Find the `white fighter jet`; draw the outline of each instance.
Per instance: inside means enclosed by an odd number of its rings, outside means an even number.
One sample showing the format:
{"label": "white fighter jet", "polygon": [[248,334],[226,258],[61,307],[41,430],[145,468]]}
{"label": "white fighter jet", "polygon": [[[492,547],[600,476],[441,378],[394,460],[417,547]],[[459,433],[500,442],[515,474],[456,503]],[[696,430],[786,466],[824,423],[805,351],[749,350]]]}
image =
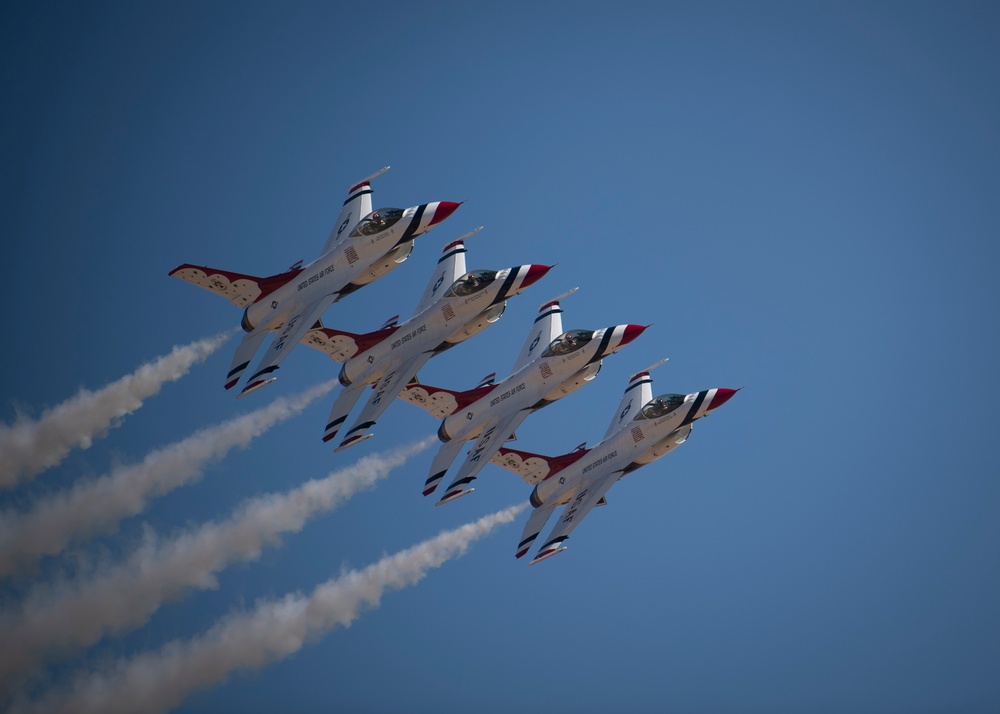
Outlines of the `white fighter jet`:
{"label": "white fighter jet", "polygon": [[437,505],[449,502],[474,490],[465,488],[505,442],[513,438],[514,431],[530,414],[578,389],[596,376],[605,357],[616,352],[641,334],[647,326],[623,324],[597,330],[573,330],[563,333],[559,301],[563,296],[542,305],[510,376],[498,383],[487,382],[472,390],[458,392],[416,383],[408,384],[399,397],[423,408],[442,421],[437,435],[444,443],[433,460],[424,490],[425,496],[433,492],[466,442],[475,439],[475,444]]}
{"label": "white fighter jet", "polygon": [[168,274],[227,298],[236,307],[245,308],[241,324],[246,334],[238,347],[225,382],[226,390],[236,385],[268,333],[278,333],[240,394],[239,398],[274,381],[273,373],[287,354],[314,327],[330,305],[399,266],[411,253],[414,238],[451,215],[460,204],[446,201],[418,205],[406,209],[384,208],[373,211],[370,181],[386,171],[386,167],[351,187],[340,214],[317,259],[304,267],[301,260],[282,273],[263,278],[191,264],[180,265]]}
{"label": "white fighter jet", "polygon": [[446,245],[412,317],[398,326],[393,318],[376,332],[359,335],[327,328],[317,328],[307,333],[304,342],[324,352],[336,361],[343,363],[339,378],[344,387],[333,405],[323,438],[326,442],[336,436],[365,387],[372,384],[372,394],[336,451],[342,450],[374,435],[369,432],[376,420],[407,384],[432,357],[472,337],[499,320],[505,309],[507,300],[543,277],[552,266],[528,264],[498,270],[477,270],[466,272],[466,251],[464,240],[480,229]]}
{"label": "white fighter jet", "polygon": [[686,441],[691,432],[694,421],[707,415],[728,401],[738,390],[718,388],[687,394],[664,394],[652,399],[649,371],[663,362],[632,376],[603,440],[589,450],[582,444],[570,453],[554,457],[502,448],[490,461],[519,475],[528,483],[536,485],[529,500],[534,510],[529,517],[516,552],[517,559],[526,554],[556,507],[567,504],[558,522],[530,564],[530,566],[565,550],[563,542],[594,506],[606,505],[605,494],[620,478],[662,457]]}

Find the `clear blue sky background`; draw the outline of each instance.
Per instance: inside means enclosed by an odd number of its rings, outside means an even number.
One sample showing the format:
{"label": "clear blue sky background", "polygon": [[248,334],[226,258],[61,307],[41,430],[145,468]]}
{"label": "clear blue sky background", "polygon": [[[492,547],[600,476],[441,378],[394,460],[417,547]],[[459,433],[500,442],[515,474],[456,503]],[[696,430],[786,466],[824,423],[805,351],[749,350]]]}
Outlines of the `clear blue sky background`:
{"label": "clear blue sky background", "polygon": [[[327,312],[326,323],[352,330],[373,330],[392,314],[410,315],[443,243],[483,223],[487,229],[468,242],[470,268],[558,262],[490,331],[429,364],[422,380],[462,389],[488,372],[508,373],[538,303],[578,284],[581,291],[564,302],[566,328],[653,322],[653,328],[606,364],[596,382],[531,419],[519,430],[520,448],[556,454],[601,437],[629,374],[667,355],[672,361],[654,373],[656,392],[747,386],[674,454],[624,480],[572,536],[567,553],[531,569],[512,558],[524,517],[358,620],[278,664],[189,698],[181,711],[388,711],[979,712],[1000,710],[1000,486],[996,461],[1000,195],[1000,7],[994,3],[379,3],[221,3],[23,4],[7,9],[1,30],[0,209],[5,265],[0,415],[38,414],[84,387],[97,388],[173,347],[237,325],[239,310],[166,274],[182,261],[265,275],[316,257],[351,182],[391,163],[376,185],[376,206],[466,199],[455,216],[421,240],[405,266]],[[224,571],[217,588],[163,608],[147,626],[53,670],[53,683],[76,667],[199,634],[224,614],[259,598],[300,590],[529,496],[523,482],[489,465],[475,495],[438,510],[419,494],[433,452],[429,452],[251,564]],[[288,489],[370,453],[432,434],[437,423],[407,404],[394,405],[365,446],[335,455],[319,440],[332,396],[208,470],[202,482],[171,493],[121,529],[66,556],[125,553],[148,525],[160,534],[221,516],[247,496]],[[239,403],[221,389],[233,342],[95,444],[20,490],[0,494],[0,505],[21,504],[334,375],[337,365],[302,347],[283,364],[277,384]],[[15,602],[23,583],[4,585],[4,601]]]}

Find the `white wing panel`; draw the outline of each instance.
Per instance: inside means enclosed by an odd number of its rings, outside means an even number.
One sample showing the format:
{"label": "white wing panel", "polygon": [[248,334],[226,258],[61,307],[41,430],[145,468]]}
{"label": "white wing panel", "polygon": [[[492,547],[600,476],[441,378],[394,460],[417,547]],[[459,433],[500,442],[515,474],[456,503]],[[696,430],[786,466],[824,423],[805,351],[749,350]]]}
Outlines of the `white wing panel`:
{"label": "white wing panel", "polygon": [[609,489],[615,484],[622,475],[623,471],[617,471],[610,474],[590,480],[578,493],[576,497],[566,506],[561,515],[559,520],[546,541],[540,548],[538,553],[532,561],[533,564],[553,555],[560,551],[562,542],[566,540],[572,531],[594,507],[600,503]]}
{"label": "white wing panel", "polygon": [[337,295],[327,295],[305,307],[285,321],[283,327],[267,350],[256,371],[242,391],[240,397],[262,386],[270,381],[269,375],[276,370],[285,357],[321,317],[326,310],[336,299]]}
{"label": "white wing panel", "polygon": [[416,355],[396,367],[388,370],[375,386],[372,394],[355,423],[345,435],[344,439],[336,451],[346,448],[368,438],[370,429],[389,405],[434,354],[428,352]]}
{"label": "white wing panel", "polygon": [[475,479],[479,471],[489,462],[491,458],[510,437],[531,412],[527,408],[504,417],[496,419],[485,425],[483,431],[453,480],[442,497],[440,502],[446,502],[466,493],[465,486]]}

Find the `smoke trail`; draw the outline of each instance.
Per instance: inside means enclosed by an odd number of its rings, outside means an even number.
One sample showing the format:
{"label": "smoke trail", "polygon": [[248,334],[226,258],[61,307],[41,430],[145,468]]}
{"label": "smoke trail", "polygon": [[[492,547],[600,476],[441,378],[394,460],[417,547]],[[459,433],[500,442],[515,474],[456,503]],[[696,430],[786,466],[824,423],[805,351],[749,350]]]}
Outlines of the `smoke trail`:
{"label": "smoke trail", "polygon": [[93,439],[103,435],[123,417],[139,409],[145,399],[158,393],[164,383],[181,379],[195,363],[203,361],[234,333],[229,332],[174,348],[171,353],[143,365],[133,372],[95,391],[83,389],[75,396],[48,410],[37,420],[19,418],[13,425],[0,425],[0,489],[10,488],[21,482],[32,479],[44,470],[58,465],[73,448],[90,448]]}
{"label": "smoke trail", "polygon": [[6,677],[28,673],[50,655],[65,655],[98,642],[106,633],[120,634],[141,625],[166,601],[178,599],[189,589],[215,587],[214,575],[232,562],[258,559],[263,546],[275,544],[283,533],[298,532],[310,517],[329,511],[361,490],[370,487],[415,455],[438,441],[435,436],[384,454],[364,457],[353,465],[282,494],[270,494],[243,502],[228,520],[210,522],[161,544],[151,539],[122,562],[80,582],[33,588],[18,611],[0,615],[0,632],[5,633],[0,650],[0,683]]}
{"label": "smoke trail", "polygon": [[277,399],[268,406],[215,426],[206,428],[185,439],[151,453],[139,464],[119,467],[104,476],[80,482],[71,489],[41,500],[29,511],[20,513],[11,509],[0,513],[0,577],[23,571],[44,556],[58,553],[72,541],[115,529],[119,521],[142,511],[151,497],[162,495],[200,476],[202,467],[211,461],[220,459],[234,447],[246,447],[251,441],[274,425],[298,414],[317,398],[329,392],[338,383],[333,380],[294,397]]}
{"label": "smoke trail", "polygon": [[173,641],[159,650],[119,661],[106,670],[78,676],[69,690],[54,693],[32,703],[22,702],[11,711],[34,712],[65,712],[73,714],[127,712],[167,712],[195,691],[220,683],[238,669],[256,669],[297,652],[308,638],[316,638],[340,625],[347,626],[357,619],[363,609],[377,607],[384,592],[416,584],[432,569],[464,553],[470,544],[499,525],[510,522],[527,504],[515,506],[450,531],[374,563],[363,570],[350,571],[317,587],[310,595],[291,594],[281,599],[259,601],[252,611],[227,616],[200,637],[185,642]]}

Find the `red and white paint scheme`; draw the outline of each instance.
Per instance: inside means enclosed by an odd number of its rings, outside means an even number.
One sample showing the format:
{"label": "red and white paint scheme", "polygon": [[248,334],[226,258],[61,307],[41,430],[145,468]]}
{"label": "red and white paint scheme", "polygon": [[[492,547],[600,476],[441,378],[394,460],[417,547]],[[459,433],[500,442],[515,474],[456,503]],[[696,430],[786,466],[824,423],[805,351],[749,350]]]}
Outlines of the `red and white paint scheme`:
{"label": "red and white paint scheme", "polygon": [[372,211],[370,180],[386,172],[385,168],[350,187],[340,214],[317,259],[304,267],[301,260],[284,272],[264,278],[185,263],[168,274],[222,296],[244,311],[242,326],[247,333],[238,347],[225,382],[226,390],[236,385],[267,335],[273,332],[278,333],[238,397],[244,396],[274,381],[273,374],[289,351],[313,328],[330,305],[399,266],[410,255],[414,239],[452,214],[460,204],[453,202],[433,202],[404,209],[384,208]]}
{"label": "red and white paint scheme", "polygon": [[667,360],[663,361],[632,376],[603,440],[589,450],[582,444],[573,451],[560,456],[552,457],[504,448],[490,459],[493,463],[517,474],[527,483],[536,485],[529,500],[535,510],[530,514],[515,555],[518,559],[528,552],[555,508],[561,504],[566,506],[556,525],[529,565],[535,564],[565,550],[563,544],[573,530],[594,506],[606,505],[605,494],[620,478],[662,457],[686,441],[691,432],[693,422],[707,415],[728,401],[738,390],[718,388],[687,394],[668,394],[652,397],[650,371]]}
{"label": "red and white paint scheme", "polygon": [[398,326],[394,319],[375,332],[360,335],[319,327],[308,332],[303,341],[341,363],[340,382],[344,387],[333,405],[323,438],[326,442],[337,435],[366,386],[372,385],[371,396],[336,451],[352,446],[372,436],[369,430],[386,408],[432,357],[474,336],[499,320],[506,307],[506,300],[538,281],[549,271],[551,266],[527,264],[498,270],[476,270],[467,272],[465,239],[482,229],[478,229],[446,245],[412,317]]}
{"label": "red and white paint scheme", "polygon": [[408,384],[398,397],[421,407],[442,420],[437,436],[445,443],[434,458],[424,489],[425,496],[433,492],[466,442],[475,439],[473,447],[437,505],[449,502],[474,490],[465,488],[505,442],[513,438],[514,431],[532,413],[578,389],[596,376],[605,357],[616,352],[639,336],[647,327],[639,325],[623,324],[597,330],[574,330],[563,332],[559,300],[575,290],[542,305],[511,374],[499,383],[488,383],[462,393],[416,383]]}

